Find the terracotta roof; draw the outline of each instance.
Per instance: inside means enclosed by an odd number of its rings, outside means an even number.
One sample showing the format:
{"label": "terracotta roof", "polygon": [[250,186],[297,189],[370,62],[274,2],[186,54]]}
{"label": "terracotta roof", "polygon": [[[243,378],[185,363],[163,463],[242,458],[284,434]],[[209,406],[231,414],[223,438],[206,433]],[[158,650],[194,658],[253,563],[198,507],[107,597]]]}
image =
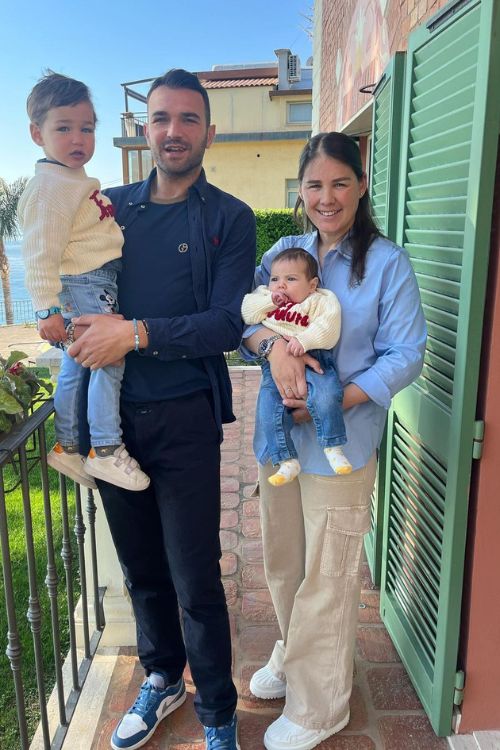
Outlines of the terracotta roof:
{"label": "terracotta roof", "polygon": [[240,87],[265,86],[275,86],[278,82],[278,77],[268,77],[264,78],[238,78],[222,80],[202,80],[203,86],[207,89],[214,89]]}

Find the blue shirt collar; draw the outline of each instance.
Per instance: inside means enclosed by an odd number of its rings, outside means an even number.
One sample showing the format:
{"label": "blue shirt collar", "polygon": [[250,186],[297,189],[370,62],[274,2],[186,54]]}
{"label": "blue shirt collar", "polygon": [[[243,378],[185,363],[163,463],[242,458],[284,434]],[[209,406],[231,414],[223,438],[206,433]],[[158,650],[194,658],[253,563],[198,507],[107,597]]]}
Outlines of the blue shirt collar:
{"label": "blue shirt collar", "polygon": [[[135,197],[131,199],[132,205],[149,203],[153,181],[156,179],[157,173],[157,168],[154,167],[147,179],[140,183],[139,183]],[[204,170],[203,169],[195,182],[189,189],[188,193],[191,194],[193,191],[198,194],[201,200],[205,203],[207,187],[207,182]]]}

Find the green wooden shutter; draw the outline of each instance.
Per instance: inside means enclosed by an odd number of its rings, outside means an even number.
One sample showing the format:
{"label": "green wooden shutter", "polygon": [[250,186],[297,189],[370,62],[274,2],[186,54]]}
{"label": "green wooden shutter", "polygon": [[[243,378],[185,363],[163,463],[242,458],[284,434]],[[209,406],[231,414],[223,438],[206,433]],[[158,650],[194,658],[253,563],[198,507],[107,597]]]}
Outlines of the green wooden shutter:
{"label": "green wooden shutter", "polygon": [[493,12],[494,0],[460,1],[447,6],[408,38],[405,103],[401,165],[401,188],[398,218],[398,240],[409,251],[417,276],[430,333],[422,376],[395,398],[389,415],[381,605],[383,619],[438,735],[450,734],[459,636],[467,512],[487,266],[490,240],[491,211],[499,125],[498,40],[498,17]]}
{"label": "green wooden shutter", "polygon": [[[374,215],[381,232],[396,242],[398,194],[398,185],[400,162],[400,145],[405,53],[399,51],[390,61],[374,91],[374,98],[372,128],[372,146],[370,176],[370,193]],[[385,489],[386,450],[386,432],[380,446],[377,477],[371,499],[371,529],[365,537],[365,550],[373,582],[380,586],[381,576],[383,517],[383,508]]]}

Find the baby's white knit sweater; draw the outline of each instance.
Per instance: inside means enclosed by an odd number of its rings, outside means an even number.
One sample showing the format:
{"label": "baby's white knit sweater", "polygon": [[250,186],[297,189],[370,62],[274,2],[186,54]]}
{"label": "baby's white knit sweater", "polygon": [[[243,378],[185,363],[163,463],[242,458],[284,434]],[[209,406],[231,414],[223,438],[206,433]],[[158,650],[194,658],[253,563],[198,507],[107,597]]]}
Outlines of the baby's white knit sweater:
{"label": "baby's white knit sweater", "polygon": [[87,176],[84,168],[74,169],[47,162],[37,162],[35,170],[35,175],[28,183],[19,203],[18,214],[23,236],[23,254],[25,269],[26,286],[31,295],[35,311],[59,305],[58,294],[61,290],[60,275],[75,275],[85,273],[101,267],[106,263],[121,256],[123,237],[121,230],[115,221],[113,208],[109,199],[100,192],[99,180]]}
{"label": "baby's white knit sweater", "polygon": [[305,351],[312,349],[331,349],[337,342],[340,336],[341,312],[339,301],[334,293],[326,289],[318,289],[307,297],[303,302],[294,304],[290,302],[278,308],[272,301],[271,292],[266,286],[259,286],[250,294],[245,295],[242,305],[242,316],[245,323],[250,324],[261,323],[275,332],[287,337],[295,336],[302,345]]}

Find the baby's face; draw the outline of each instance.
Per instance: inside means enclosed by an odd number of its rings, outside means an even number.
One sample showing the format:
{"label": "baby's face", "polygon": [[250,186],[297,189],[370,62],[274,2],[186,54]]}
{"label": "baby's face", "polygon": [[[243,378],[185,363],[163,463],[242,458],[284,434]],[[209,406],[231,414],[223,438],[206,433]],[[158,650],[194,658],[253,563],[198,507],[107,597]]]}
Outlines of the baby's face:
{"label": "baby's face", "polygon": [[58,162],[69,168],[77,169],[85,165],[91,158],[94,152],[95,144],[95,117],[92,105],[88,102],[81,102],[75,105],[49,108],[42,126],[31,123],[30,128],[32,137],[36,144],[43,148],[46,156],[49,160]]}
{"label": "baby's face", "polygon": [[280,292],[284,294],[294,303],[299,303],[304,301],[310,294],[316,290],[318,283],[318,278],[316,277],[309,279],[307,275],[307,271],[305,263],[299,260],[283,259],[273,263],[271,267],[271,274],[268,287],[271,292]]}

